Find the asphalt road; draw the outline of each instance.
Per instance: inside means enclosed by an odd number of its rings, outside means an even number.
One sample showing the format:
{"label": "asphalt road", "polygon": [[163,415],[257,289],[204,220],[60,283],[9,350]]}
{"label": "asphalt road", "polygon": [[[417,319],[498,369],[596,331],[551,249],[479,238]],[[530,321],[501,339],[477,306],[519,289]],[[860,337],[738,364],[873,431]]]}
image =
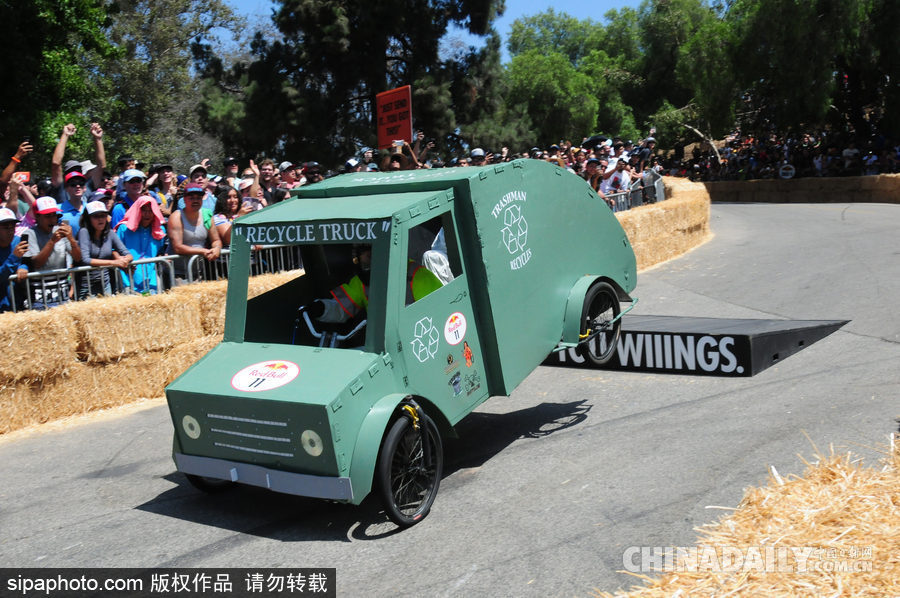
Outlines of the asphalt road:
{"label": "asphalt road", "polygon": [[177,474],[170,458],[171,426],[165,405],[49,431],[0,439],[0,567],[337,567],[339,596],[587,596],[593,587],[610,591],[631,586],[636,580],[619,572],[628,546],[692,546],[696,527],[727,513],[707,506],[737,506],[746,487],[765,483],[771,465],[782,475],[804,471],[799,455],[813,458],[812,440],[822,451],[851,449],[873,464],[900,414],[900,318],[896,304],[900,296],[900,205],[745,205],[717,204],[712,207],[714,239],[686,256],[642,274],[635,294],[641,298],[635,313],[721,317],[853,320],[843,329],[752,378],[708,378],[540,367],[509,397],[493,397],[459,426],[461,439],[446,443],[447,466],[435,506],[424,523],[397,534],[370,498],[358,508],[240,488],[223,495],[202,495]]}

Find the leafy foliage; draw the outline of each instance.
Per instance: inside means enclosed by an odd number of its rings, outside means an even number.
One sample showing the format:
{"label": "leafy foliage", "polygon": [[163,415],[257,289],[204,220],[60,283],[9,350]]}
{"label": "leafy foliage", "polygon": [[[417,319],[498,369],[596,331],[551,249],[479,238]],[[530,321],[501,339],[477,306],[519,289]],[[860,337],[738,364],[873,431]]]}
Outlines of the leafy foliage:
{"label": "leafy foliage", "polygon": [[[505,8],[502,0],[278,0],[270,20],[249,28],[235,17],[225,0],[36,0],[15,3],[0,1],[0,18],[6,27],[0,45],[7,67],[7,84],[0,88],[0,146],[11,152],[27,134],[34,140],[36,155],[49,155],[63,125],[72,121],[80,130],[69,142],[67,159],[90,157],[89,122],[102,122],[109,158],[128,152],[147,162],[174,160],[181,169],[203,158],[233,154],[242,159],[267,156],[339,163],[375,141],[374,101],[376,93],[410,83],[416,128],[424,130],[445,158],[477,146],[496,151],[505,145],[513,151],[602,132],[638,140],[655,127],[662,146],[724,135],[737,126],[758,130],[825,126],[862,135],[900,136],[900,46],[895,42],[900,3],[887,0],[644,0],[638,9],[610,10],[601,22],[578,18],[553,9],[515,21],[507,44],[511,59],[501,65],[501,41],[492,24]],[[446,45],[446,33],[454,26],[483,40],[478,46]],[[230,32],[241,37],[228,48],[216,37]]]}

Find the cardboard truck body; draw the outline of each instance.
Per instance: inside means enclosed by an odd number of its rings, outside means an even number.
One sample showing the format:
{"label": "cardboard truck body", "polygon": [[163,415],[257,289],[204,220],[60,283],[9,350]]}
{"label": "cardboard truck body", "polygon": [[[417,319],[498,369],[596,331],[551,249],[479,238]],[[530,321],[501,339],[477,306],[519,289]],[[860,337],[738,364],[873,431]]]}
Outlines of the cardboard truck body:
{"label": "cardboard truck body", "polygon": [[[453,426],[491,395],[507,395],[556,348],[600,340],[614,348],[615,343],[584,322],[600,296],[604,301],[606,336],[618,325],[619,301],[628,301],[636,282],[635,256],[622,228],[605,203],[580,178],[544,162],[521,160],[496,166],[344,175],[298,190],[296,197],[236,220],[233,230],[224,340],[168,387],[167,396],[175,429],[174,456],[178,468],[202,487],[211,488],[215,480],[245,483],[288,493],[358,503],[379,487],[390,517],[402,525],[411,525],[427,514],[440,480],[442,435],[452,434]],[[303,275],[250,301],[246,300],[252,244],[298,245],[305,266]],[[363,278],[365,313],[344,324],[323,324],[299,310],[354,279]],[[421,273],[440,281],[427,295],[416,296],[415,283]],[[405,476],[416,478],[420,487],[412,497],[398,496]],[[357,257],[371,250],[371,266],[362,273]]]}

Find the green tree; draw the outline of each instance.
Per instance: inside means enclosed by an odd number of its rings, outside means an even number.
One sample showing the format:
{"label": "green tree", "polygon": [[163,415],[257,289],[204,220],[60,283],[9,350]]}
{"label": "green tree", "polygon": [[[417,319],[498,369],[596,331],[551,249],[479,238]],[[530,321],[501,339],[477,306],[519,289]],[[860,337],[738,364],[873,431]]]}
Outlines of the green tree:
{"label": "green tree", "polygon": [[192,71],[193,49],[208,48],[218,30],[236,30],[237,22],[231,8],[221,0],[119,0],[117,12],[107,30],[108,39],[118,51],[114,56],[95,63],[92,84],[95,92],[85,105],[90,114],[104,125],[110,159],[121,153],[130,153],[148,162],[175,161],[175,166],[184,169],[206,157],[222,157],[221,142],[201,130],[198,112],[195,75]]}
{"label": "green tree", "polygon": [[551,8],[546,11],[533,16],[524,17],[513,22],[507,44],[510,55],[515,56],[533,50],[558,53],[565,56],[574,65],[589,52],[588,42],[592,30],[599,26],[589,19],[580,20],[565,13],[557,13]]}
{"label": "green tree", "polygon": [[[622,89],[631,84],[633,75],[623,65],[627,62],[623,56],[611,57],[601,50],[594,50],[579,62],[578,71],[589,77],[591,93],[596,99],[598,104],[597,123],[596,130],[609,135],[617,135],[624,138],[639,139],[641,136],[636,126],[632,108],[623,100]],[[591,134],[592,130],[586,130],[581,133]]]}
{"label": "green tree", "polygon": [[454,75],[453,102],[459,134],[454,131],[447,148],[456,153],[462,153],[464,144],[497,152],[503,147],[516,148],[532,143],[535,135],[526,105],[522,102],[509,104],[503,99],[509,97],[508,82],[500,62],[500,37],[493,32],[483,50],[459,57],[453,64]]}
{"label": "green tree", "polygon": [[727,17],[736,31],[735,67],[739,75],[739,82],[747,94],[748,106],[754,115],[753,126],[774,122],[779,128],[807,126],[824,120],[835,90],[834,52],[846,42],[846,26],[856,20],[852,15],[856,1],[835,2],[828,0],[739,0],[730,7]]}
{"label": "green tree", "polygon": [[537,142],[546,145],[558,141],[562,138],[579,139],[587,132],[595,130],[599,104],[594,92],[592,79],[587,75],[578,71],[564,54],[537,49],[532,49],[513,57],[508,66],[508,105],[513,106],[524,102],[533,123]]}
{"label": "green tree", "polygon": [[105,37],[105,28],[114,12],[115,6],[104,0],[34,0],[27,2],[0,2],[0,19],[5,30],[0,37],[0,53],[4,62],[4,85],[0,87],[0,146],[6,151],[19,145],[25,135],[32,137],[37,155],[50,152],[64,122],[83,115],[85,102],[93,93],[91,73],[84,70],[91,64],[114,55],[115,50]]}
{"label": "green tree", "polygon": [[836,83],[833,102],[840,125],[848,125],[858,132],[865,134],[885,132],[896,134],[900,129],[900,113],[896,108],[900,103],[900,47],[897,43],[896,26],[900,19],[900,3],[892,0],[848,0],[847,15],[842,15],[844,27],[845,42],[836,47],[835,65]]}
{"label": "green tree", "polygon": [[[453,124],[451,103],[452,69],[439,58],[439,41],[451,23],[465,27],[473,34],[486,35],[495,16],[502,13],[502,0],[390,0],[374,3],[357,0],[281,0],[273,19],[281,38],[274,40],[255,38],[253,62],[243,67],[248,75],[243,92],[244,113],[240,127],[256,129],[246,148],[250,151],[319,159],[329,163],[340,162],[363,146],[375,144],[375,121],[373,111],[376,93],[407,84],[413,85],[419,107],[414,103],[415,126],[442,136]],[[224,107],[221,96],[212,103]],[[239,113],[233,105],[229,113]],[[235,73],[230,79],[241,80]]]}
{"label": "green tree", "polygon": [[706,138],[719,138],[734,128],[738,103],[741,95],[735,75],[734,62],[735,42],[732,27],[726,22],[716,18],[708,18],[680,48],[675,75],[680,85],[691,92],[690,109],[683,114],[692,116],[687,124],[694,130],[703,130]]}
{"label": "green tree", "polygon": [[636,112],[642,116],[652,113],[666,100],[677,106],[683,106],[690,102],[693,93],[673,77],[682,56],[680,49],[691,40],[700,28],[716,15],[704,0],[645,0],[639,10],[638,24],[641,37],[642,60],[641,75],[643,82],[639,96],[630,98]]}

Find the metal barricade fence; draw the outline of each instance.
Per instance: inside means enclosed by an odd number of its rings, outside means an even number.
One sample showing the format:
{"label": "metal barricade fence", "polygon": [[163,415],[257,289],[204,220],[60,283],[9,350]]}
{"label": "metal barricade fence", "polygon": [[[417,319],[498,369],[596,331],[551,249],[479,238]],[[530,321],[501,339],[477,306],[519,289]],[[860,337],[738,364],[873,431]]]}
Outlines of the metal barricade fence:
{"label": "metal barricade fence", "polygon": [[629,186],[628,199],[629,209],[643,205],[644,201],[643,188],[643,183],[642,179],[638,179]]}
{"label": "metal barricade fence", "polygon": [[18,311],[19,302],[14,299],[21,296],[21,306],[27,309],[43,309],[93,295],[111,293],[154,294],[166,288],[165,280],[174,280],[173,260],[179,256],[161,256],[132,261],[124,271],[115,266],[86,266],[35,272],[30,272],[20,285],[16,275],[10,275],[8,285],[13,311]]}
{"label": "metal barricade fence", "polygon": [[629,200],[628,202],[629,192],[620,192],[618,193],[606,195],[606,200],[610,207],[615,212],[624,211],[629,209]]}
{"label": "metal barricade fence", "polygon": [[628,191],[606,195],[606,199],[611,208],[615,212],[623,211],[649,203],[654,203],[665,200],[665,191],[662,177],[657,171],[649,170],[644,172],[642,176],[631,184]]}
{"label": "metal barricade fence", "polygon": [[[268,273],[276,273],[303,268],[299,245],[263,245],[253,247],[251,254],[250,272],[251,276]],[[187,281],[191,283],[201,280],[213,280],[228,279],[228,257],[230,253],[230,249],[222,249],[219,259],[209,262],[202,255],[193,255],[188,259],[186,267]]]}
{"label": "metal barricade fence", "polygon": [[653,186],[655,189],[656,201],[662,201],[666,199],[665,191],[665,187],[663,181],[662,175],[654,171],[655,176],[655,180]]}

